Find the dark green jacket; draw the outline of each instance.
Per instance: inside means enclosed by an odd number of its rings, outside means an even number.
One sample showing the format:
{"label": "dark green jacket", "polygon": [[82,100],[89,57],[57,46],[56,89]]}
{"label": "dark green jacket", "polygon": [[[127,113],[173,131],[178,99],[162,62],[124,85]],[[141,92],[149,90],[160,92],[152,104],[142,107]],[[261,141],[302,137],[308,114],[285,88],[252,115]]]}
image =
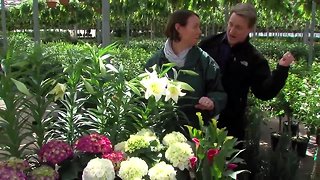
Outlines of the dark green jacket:
{"label": "dark green jacket", "polygon": [[[204,120],[206,123],[210,119],[216,115],[218,115],[225,106],[227,101],[227,96],[223,89],[221,81],[220,69],[216,62],[205,52],[196,46],[193,46],[189,51],[186,57],[186,61],[184,66],[180,68],[176,67],[175,68],[177,71],[182,70],[191,70],[199,74],[198,76],[194,76],[187,74],[183,73],[179,73],[177,80],[187,83],[196,90],[193,92],[187,92],[186,91],[187,95],[178,99],[178,104],[181,109],[187,116],[189,120],[189,124],[197,127],[198,123],[197,119],[196,112],[201,112]],[[147,62],[146,67],[147,68],[151,67],[156,64],[160,67],[165,64],[170,62],[166,58],[162,48]],[[198,100],[204,96],[208,97],[213,101],[215,106],[213,111],[201,111],[193,107],[198,104]],[[169,71],[168,75],[171,79],[173,77],[173,73]]]}

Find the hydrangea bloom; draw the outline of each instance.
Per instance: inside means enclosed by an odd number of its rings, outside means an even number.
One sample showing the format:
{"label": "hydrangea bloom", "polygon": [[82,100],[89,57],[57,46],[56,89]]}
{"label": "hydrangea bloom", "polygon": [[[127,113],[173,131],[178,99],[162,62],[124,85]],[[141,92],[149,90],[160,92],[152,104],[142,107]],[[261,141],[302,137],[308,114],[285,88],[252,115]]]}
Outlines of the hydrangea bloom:
{"label": "hydrangea bloom", "polygon": [[174,166],[169,165],[162,161],[163,162],[161,162],[157,164],[149,170],[148,174],[150,178],[150,180],[176,180],[176,172],[173,167]]}
{"label": "hydrangea bloom", "polygon": [[95,133],[93,134],[87,135],[82,137],[76,141],[75,145],[75,149],[76,149],[81,152],[96,153],[108,154],[108,153],[112,152],[112,145],[110,141],[106,136]]}
{"label": "hydrangea bloom", "polygon": [[27,179],[26,175],[22,172],[24,171],[18,170],[16,169],[11,167],[5,166],[0,166],[0,179],[3,180],[13,180],[11,179],[25,180]]}
{"label": "hydrangea bloom", "polygon": [[125,157],[123,152],[117,151],[119,152],[115,151],[113,152],[108,154],[104,154],[102,157],[102,158],[109,159],[113,164],[115,170],[119,170],[120,166],[120,164],[124,159],[125,161]]}
{"label": "hydrangea bloom", "polygon": [[31,173],[30,178],[29,176],[28,180],[58,180],[59,178],[59,174],[52,168],[48,166],[40,166],[40,167],[33,169],[33,171]]}
{"label": "hydrangea bloom", "polygon": [[109,159],[105,159],[95,158],[90,160],[85,168],[84,167],[82,178],[84,180],[114,180],[115,176],[115,173],[114,168],[112,163]]}
{"label": "hydrangea bloom", "polygon": [[183,143],[187,142],[187,140],[185,136],[182,133],[174,131],[166,135],[165,136],[162,141],[162,143],[166,146],[168,146],[177,142],[179,142]]}
{"label": "hydrangea bloom", "polygon": [[71,146],[65,142],[58,140],[53,140],[43,145],[40,150],[38,154],[40,159],[42,162],[46,162],[49,164],[54,165],[60,163],[73,155],[73,151]]}
{"label": "hydrangea bloom", "polygon": [[125,147],[125,152],[127,152],[131,153],[139,149],[148,148],[150,144],[149,145],[149,141],[142,136],[136,135],[130,135],[130,137],[127,141]]}
{"label": "hydrangea bloom", "polygon": [[5,165],[8,167],[15,168],[13,169],[24,171],[30,168],[30,167],[29,163],[25,160],[20,159],[15,157],[10,157],[7,161]]}
{"label": "hydrangea bloom", "polygon": [[118,176],[123,180],[143,179],[143,176],[147,175],[148,171],[148,166],[145,161],[141,159],[136,157],[133,157],[126,161],[122,161],[121,164]]}
{"label": "hydrangea bloom", "polygon": [[192,149],[190,145],[186,143],[182,143],[178,142],[177,143],[171,144],[166,151],[165,154],[166,159],[170,161],[173,165],[173,166],[178,168],[181,170],[187,169],[189,166],[189,159],[193,156],[194,156]]}

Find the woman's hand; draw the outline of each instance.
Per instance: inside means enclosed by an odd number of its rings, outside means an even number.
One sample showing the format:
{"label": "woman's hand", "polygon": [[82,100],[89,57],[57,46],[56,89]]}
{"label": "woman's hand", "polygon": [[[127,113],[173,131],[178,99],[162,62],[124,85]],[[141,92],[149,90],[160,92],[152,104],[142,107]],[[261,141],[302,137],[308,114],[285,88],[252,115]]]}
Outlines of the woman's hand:
{"label": "woman's hand", "polygon": [[197,105],[195,105],[195,108],[203,110],[213,110],[214,108],[214,103],[210,98],[206,97],[201,97],[199,100]]}

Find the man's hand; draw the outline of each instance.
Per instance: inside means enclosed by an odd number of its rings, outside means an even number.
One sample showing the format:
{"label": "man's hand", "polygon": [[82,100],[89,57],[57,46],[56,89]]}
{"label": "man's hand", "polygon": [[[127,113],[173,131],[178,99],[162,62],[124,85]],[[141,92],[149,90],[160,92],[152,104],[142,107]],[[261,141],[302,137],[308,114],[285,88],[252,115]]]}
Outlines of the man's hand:
{"label": "man's hand", "polygon": [[279,65],[287,67],[291,65],[294,61],[295,59],[293,55],[289,52],[286,52],[283,56],[279,61]]}
{"label": "man's hand", "polygon": [[206,97],[201,97],[199,100],[197,105],[195,105],[195,108],[203,110],[213,110],[214,106],[214,103],[210,98]]}

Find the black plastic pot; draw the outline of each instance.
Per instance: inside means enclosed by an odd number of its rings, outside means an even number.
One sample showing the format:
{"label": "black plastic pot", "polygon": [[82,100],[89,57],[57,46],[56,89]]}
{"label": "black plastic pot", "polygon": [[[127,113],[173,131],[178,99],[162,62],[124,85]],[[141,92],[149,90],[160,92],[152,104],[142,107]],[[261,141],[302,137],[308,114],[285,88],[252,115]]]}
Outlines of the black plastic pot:
{"label": "black plastic pot", "polygon": [[296,149],[297,153],[299,157],[305,157],[306,155],[306,151],[308,146],[309,138],[307,137],[299,136],[297,139],[296,144],[297,142]]}
{"label": "black plastic pot", "polygon": [[[291,120],[291,134],[292,138],[293,136],[297,136],[299,128],[299,121],[297,121],[293,120],[292,122]],[[288,125],[288,121],[284,121],[283,124],[283,132],[288,132],[289,130]]]}
{"label": "black plastic pot", "polygon": [[275,151],[276,148],[278,144],[279,140],[281,136],[282,135],[277,132],[272,132],[271,135],[271,146],[273,151]]}

